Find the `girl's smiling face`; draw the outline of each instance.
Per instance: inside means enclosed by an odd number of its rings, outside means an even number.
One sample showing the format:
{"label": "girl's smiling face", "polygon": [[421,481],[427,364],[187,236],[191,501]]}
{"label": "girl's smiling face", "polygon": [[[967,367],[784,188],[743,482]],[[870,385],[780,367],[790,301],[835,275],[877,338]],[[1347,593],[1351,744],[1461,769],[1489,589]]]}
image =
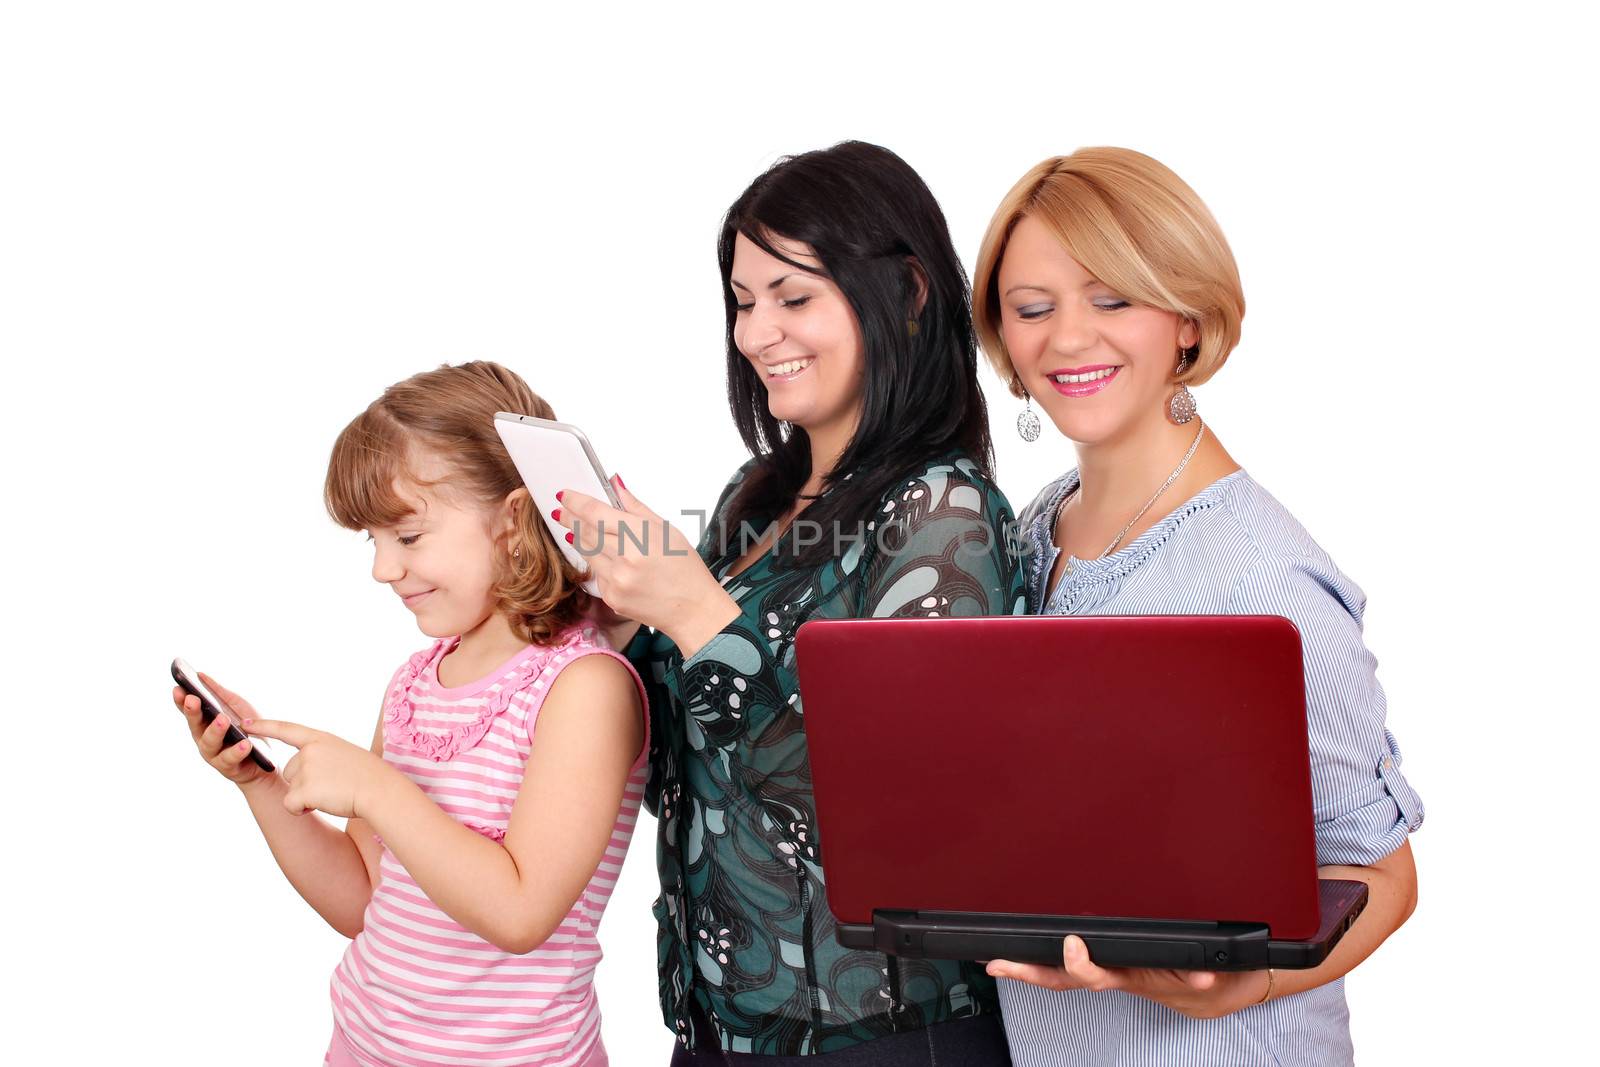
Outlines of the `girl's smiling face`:
{"label": "girl's smiling face", "polygon": [[492,510],[463,502],[441,487],[450,470],[436,457],[422,454],[413,461],[418,480],[434,483],[396,485],[397,493],[414,505],[411,513],[392,524],[367,530],[374,547],[373,579],[390,586],[415,617],[422,632],[436,638],[468,634],[492,616],[498,607],[495,587],[501,543],[512,527],[510,506]]}
{"label": "girl's smiling face", "polygon": [[[736,236],[730,284],[738,310],[733,332],[735,346],[748,361],[767,390],[768,408],[773,418],[802,427],[814,437],[827,427],[853,426],[859,414],[865,379],[864,345],[857,319],[842,291],[832,280],[799,268],[768,253],[742,234]],[[774,236],[770,242],[785,255],[820,271],[821,264],[810,247]]]}
{"label": "girl's smiling face", "polygon": [[1162,414],[1172,390],[1181,351],[1198,343],[1196,326],[1172,311],[1130,303],[1092,275],[1069,254],[1044,223],[1025,215],[1012,230],[999,270],[1000,331],[1013,366],[1024,386],[1063,434],[1078,444],[1092,445],[1116,440]]}

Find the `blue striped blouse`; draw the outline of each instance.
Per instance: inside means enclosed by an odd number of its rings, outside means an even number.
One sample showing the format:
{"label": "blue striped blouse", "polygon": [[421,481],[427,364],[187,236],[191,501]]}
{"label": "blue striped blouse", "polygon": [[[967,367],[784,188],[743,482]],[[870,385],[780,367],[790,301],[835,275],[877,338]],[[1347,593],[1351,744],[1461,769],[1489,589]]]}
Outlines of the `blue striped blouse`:
{"label": "blue striped blouse", "polygon": [[[1123,549],[1097,560],[1070,559],[1057,588],[1045,590],[1059,552],[1051,538],[1059,504],[1078,486],[1076,469],[1045,488],[1018,519],[1030,612],[1066,615],[1189,614],[1277,614],[1291,619],[1302,634],[1317,856],[1319,864],[1369,865],[1394,851],[1423,820],[1422,803],[1400,772],[1400,752],[1385,725],[1385,695],[1375,676],[1376,660],[1363,644],[1360,626],[1366,598],[1286,510],[1242,470],[1216,480]],[[1194,1020],[1146,999],[1118,992],[1052,991],[1006,979],[998,984],[1007,1034],[1016,1067],[1065,1064],[1328,1065],[1354,1062],[1342,979],[1214,1020]]]}

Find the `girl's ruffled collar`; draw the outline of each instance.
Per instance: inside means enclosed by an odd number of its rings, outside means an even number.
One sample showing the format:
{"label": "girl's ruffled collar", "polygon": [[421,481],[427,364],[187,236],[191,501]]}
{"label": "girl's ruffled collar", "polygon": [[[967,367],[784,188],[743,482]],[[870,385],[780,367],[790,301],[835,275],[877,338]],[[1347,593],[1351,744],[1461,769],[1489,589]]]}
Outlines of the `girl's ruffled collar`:
{"label": "girl's ruffled collar", "polygon": [[411,695],[415,683],[428,670],[459,644],[460,637],[444,638],[412,656],[397,674],[385,701],[383,731],[385,748],[418,754],[436,762],[444,762],[473,747],[485,736],[496,718],[508,708],[512,698],[537,676],[555,655],[581,642],[597,640],[591,627],[575,627],[568,631],[553,645],[533,648],[531,652],[516,658],[483,688],[499,683],[498,688],[480,697],[476,715],[442,732],[421,729],[414,722],[415,710]]}

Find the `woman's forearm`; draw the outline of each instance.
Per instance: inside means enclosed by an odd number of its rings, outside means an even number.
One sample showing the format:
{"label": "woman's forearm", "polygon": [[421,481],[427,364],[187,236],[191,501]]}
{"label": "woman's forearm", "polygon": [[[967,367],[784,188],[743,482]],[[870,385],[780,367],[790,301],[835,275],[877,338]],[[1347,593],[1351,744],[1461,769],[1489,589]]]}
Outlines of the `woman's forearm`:
{"label": "woman's forearm", "polygon": [[1274,998],[1314,988],[1342,977],[1367,958],[1410,916],[1416,905],[1417,895],[1416,872],[1410,848],[1408,842],[1373,866],[1327,866],[1319,869],[1319,878],[1361,880],[1368,885],[1369,900],[1361,915],[1324,962],[1315,968],[1304,970],[1280,970],[1275,972]]}
{"label": "woman's forearm", "polygon": [[297,891],[331,927],[352,939],[362,929],[364,913],[372,895],[372,880],[359,849],[347,833],[328,824],[317,814],[295,815],[284,808],[283,798],[288,788],[276,772],[239,787],[280,869]]}
{"label": "woman's forearm", "polygon": [[692,657],[741,614],[739,604],[729,595],[718,588],[715,595],[707,597],[704,602],[686,605],[680,615],[663,623],[662,629],[678,648],[684,660]]}

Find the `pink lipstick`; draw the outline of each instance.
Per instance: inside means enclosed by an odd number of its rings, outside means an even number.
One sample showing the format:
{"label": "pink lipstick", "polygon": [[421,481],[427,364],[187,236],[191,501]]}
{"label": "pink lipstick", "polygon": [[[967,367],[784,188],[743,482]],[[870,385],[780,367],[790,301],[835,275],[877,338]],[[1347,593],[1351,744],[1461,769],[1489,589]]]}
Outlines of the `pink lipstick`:
{"label": "pink lipstick", "polygon": [[1055,390],[1062,395],[1075,398],[1087,397],[1095,394],[1107,387],[1117,376],[1121,368],[1113,365],[1093,365],[1074,368],[1061,368],[1047,373],[1047,379]]}

